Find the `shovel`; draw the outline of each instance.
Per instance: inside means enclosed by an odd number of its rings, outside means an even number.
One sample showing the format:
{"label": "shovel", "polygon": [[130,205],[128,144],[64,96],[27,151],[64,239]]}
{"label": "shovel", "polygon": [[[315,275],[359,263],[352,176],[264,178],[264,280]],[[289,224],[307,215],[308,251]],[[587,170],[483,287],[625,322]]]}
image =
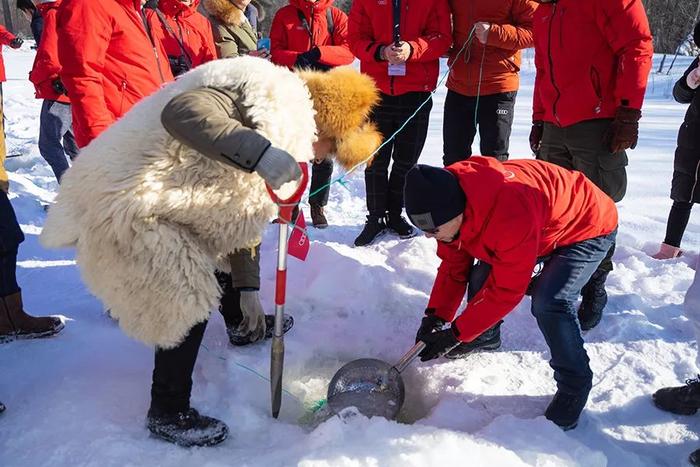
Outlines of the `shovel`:
{"label": "shovel", "polygon": [[308,167],[306,163],[300,164],[302,172],[302,178],[295,192],[288,199],[282,199],[274,192],[270,186],[266,185],[268,192],[272,199],[279,207],[278,215],[279,229],[275,300],[275,320],[272,344],[270,375],[271,385],[271,408],[273,417],[278,418],[281,406],[282,387],[284,356],[284,340],[283,319],[285,303],[286,286],[287,248],[289,225],[294,207],[298,205],[305,190],[308,180]]}
{"label": "shovel", "polygon": [[368,417],[379,416],[392,420],[398,415],[405,398],[405,389],[401,374],[420,353],[427,346],[420,340],[393,366],[381,360],[368,358],[355,360],[346,364],[336,372],[329,385],[327,396],[328,405],[336,414],[348,407],[355,407],[364,415]]}

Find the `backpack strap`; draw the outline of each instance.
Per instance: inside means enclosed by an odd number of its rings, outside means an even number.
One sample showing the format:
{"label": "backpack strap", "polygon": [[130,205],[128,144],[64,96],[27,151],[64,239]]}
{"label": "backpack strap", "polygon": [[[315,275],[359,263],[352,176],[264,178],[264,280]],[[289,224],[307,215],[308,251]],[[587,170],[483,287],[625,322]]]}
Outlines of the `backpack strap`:
{"label": "backpack strap", "polygon": [[335,32],[334,22],[332,14],[332,7],[330,7],[326,9],[327,28],[331,43],[331,45],[333,45],[334,39],[334,30]]}
{"label": "backpack strap", "polygon": [[183,56],[185,59],[188,69],[192,69],[192,62],[191,58],[187,52],[181,39],[173,30],[167,21],[160,9],[156,8],[155,12],[163,26],[170,35],[175,39],[178,44]]}
{"label": "backpack strap", "polygon": [[[334,37],[333,39],[335,29],[334,25],[334,21],[332,15],[331,7],[326,9],[327,29],[329,36],[331,45],[334,45]],[[311,40],[311,48],[315,47],[315,44],[313,42],[313,33],[309,24],[302,10],[297,9],[297,14],[300,21],[302,25],[307,32]]]}

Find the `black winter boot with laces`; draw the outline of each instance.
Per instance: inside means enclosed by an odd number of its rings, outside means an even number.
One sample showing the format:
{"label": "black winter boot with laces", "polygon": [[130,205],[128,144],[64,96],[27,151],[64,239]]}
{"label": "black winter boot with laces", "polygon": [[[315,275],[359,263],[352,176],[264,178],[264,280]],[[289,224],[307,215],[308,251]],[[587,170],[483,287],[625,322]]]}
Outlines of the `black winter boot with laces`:
{"label": "black winter boot with laces", "polygon": [[653,394],[652,398],[656,406],[662,410],[682,415],[690,415],[695,414],[700,407],[700,374],[698,378],[686,380],[686,384],[683,386],[662,388]]}
{"label": "black winter boot with laces", "polygon": [[355,239],[354,244],[356,246],[366,246],[370,244],[386,232],[387,227],[383,218],[370,215],[368,215],[367,220],[363,229],[359,236]]}
{"label": "black winter boot with laces", "polygon": [[413,226],[409,224],[403,216],[399,213],[388,213],[386,223],[387,228],[396,234],[403,239],[407,239],[416,236],[416,232]]}
{"label": "black winter boot with laces", "polygon": [[545,411],[545,417],[560,427],[562,430],[567,431],[576,428],[580,415],[584,408],[588,398],[588,394],[569,394],[557,391],[553,399]]}
{"label": "black winter boot with laces", "polygon": [[183,447],[204,446],[212,446],[220,443],[225,440],[228,434],[228,428],[225,423],[214,418],[200,415],[195,409],[191,408],[182,412],[158,414],[150,410],[147,417],[147,427],[154,436]]}

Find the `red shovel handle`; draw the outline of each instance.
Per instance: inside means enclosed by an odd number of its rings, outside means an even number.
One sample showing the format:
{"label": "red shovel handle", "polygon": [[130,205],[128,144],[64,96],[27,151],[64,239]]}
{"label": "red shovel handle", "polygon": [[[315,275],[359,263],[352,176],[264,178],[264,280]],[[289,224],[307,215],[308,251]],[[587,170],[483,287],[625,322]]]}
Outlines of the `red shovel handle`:
{"label": "red shovel handle", "polygon": [[307,187],[309,176],[307,163],[299,163],[301,169],[302,175],[300,182],[295,192],[288,199],[281,199],[267,183],[266,186],[268,192],[272,200],[279,206],[278,219],[280,223],[290,223],[294,208],[300,201]]}

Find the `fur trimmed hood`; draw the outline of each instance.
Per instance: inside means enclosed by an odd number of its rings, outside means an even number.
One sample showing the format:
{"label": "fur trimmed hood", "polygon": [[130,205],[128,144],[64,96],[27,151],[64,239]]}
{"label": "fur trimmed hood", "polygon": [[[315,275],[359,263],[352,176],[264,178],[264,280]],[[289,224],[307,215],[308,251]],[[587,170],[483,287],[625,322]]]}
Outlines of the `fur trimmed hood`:
{"label": "fur trimmed hood", "polygon": [[347,170],[363,161],[382,144],[382,137],[373,123],[369,122],[369,115],[372,109],[379,101],[379,93],[374,82],[369,76],[359,73],[351,66],[335,67],[327,72],[317,71],[299,71],[298,73],[304,81],[312,96],[319,136],[332,137],[335,141],[337,150],[335,156],[336,161]]}
{"label": "fur trimmed hood", "polygon": [[203,6],[209,14],[224,24],[236,27],[240,26],[246,21],[245,12],[245,6],[235,4],[237,0],[203,0]]}
{"label": "fur trimmed hood", "polygon": [[214,274],[215,269],[229,270],[223,258],[229,253],[256,245],[276,210],[265,189],[264,181],[255,173],[247,173],[209,159],[170,136],[161,124],[161,111],[170,100],[183,92],[205,86],[235,87],[241,90],[242,99],[239,103],[252,127],[277,147],[285,150],[301,162],[312,160],[316,129],[311,96],[303,81],[287,69],[256,58],[241,57],[214,61],[200,66],[140,102],[129,112],[90,143],[63,177],[56,203],[50,209],[41,237],[42,245],[54,248],[74,246],[83,279],[91,291],[104,302],[126,333],[144,342],[166,348],[178,345],[192,326],[205,320],[218,303],[220,290]]}

